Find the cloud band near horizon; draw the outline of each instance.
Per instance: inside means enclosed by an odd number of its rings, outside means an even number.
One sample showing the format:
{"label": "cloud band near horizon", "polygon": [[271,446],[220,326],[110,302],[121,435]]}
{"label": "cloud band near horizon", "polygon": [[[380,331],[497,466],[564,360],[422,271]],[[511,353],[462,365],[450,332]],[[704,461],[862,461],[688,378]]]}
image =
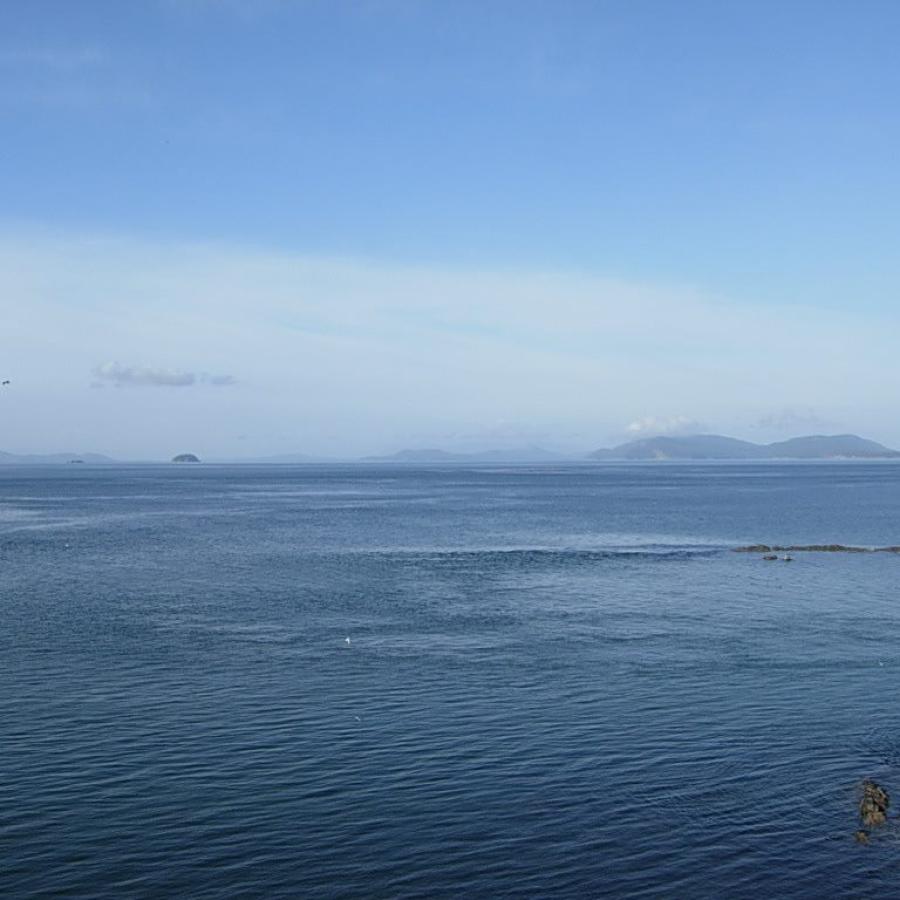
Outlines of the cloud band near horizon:
{"label": "cloud band near horizon", "polygon": [[[678,430],[702,422],[711,430],[750,437],[776,428],[779,410],[812,408],[823,418],[889,443],[900,443],[890,401],[900,388],[900,374],[893,362],[900,315],[888,311],[863,317],[824,306],[782,307],[775,321],[766,305],[737,301],[690,286],[643,283],[567,271],[485,270],[322,257],[245,247],[0,230],[0,300],[6,323],[0,342],[6,370],[43,393],[42,405],[19,409],[7,401],[7,427],[27,448],[59,442],[35,440],[53,417],[71,415],[70,431],[85,446],[137,457],[170,446],[174,433],[208,455],[235,452],[364,455],[399,446],[430,445],[442,434],[491,434],[501,420],[515,430],[574,436],[582,450],[607,445],[612,436]],[[158,389],[83,393],[83,373],[93,371],[97,384]],[[180,390],[234,385],[238,368],[245,391]],[[251,434],[253,446],[235,436]]]}

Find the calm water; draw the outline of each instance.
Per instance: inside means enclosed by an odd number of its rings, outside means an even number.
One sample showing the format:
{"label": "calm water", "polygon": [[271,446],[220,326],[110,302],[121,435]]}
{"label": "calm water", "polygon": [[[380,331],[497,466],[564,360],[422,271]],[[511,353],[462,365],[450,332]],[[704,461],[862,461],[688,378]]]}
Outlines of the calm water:
{"label": "calm water", "polygon": [[656,465],[517,468],[263,467],[5,468],[0,471],[0,896],[145,897],[850,897],[900,894],[900,833],[889,826],[867,848],[855,845],[854,788],[861,777],[874,776],[900,797],[900,556],[814,554],[784,565],[728,550],[747,542],[900,544],[900,466],[888,464]]}

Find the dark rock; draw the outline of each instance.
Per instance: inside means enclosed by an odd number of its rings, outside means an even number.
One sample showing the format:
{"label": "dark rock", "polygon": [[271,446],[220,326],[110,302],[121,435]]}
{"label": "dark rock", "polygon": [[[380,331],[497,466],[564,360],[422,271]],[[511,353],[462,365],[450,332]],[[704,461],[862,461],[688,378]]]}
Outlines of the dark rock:
{"label": "dark rock", "polygon": [[762,557],[762,558],[767,561],[773,561],[778,559],[778,556],[775,554],[767,554]]}
{"label": "dark rock", "polygon": [[886,816],[883,811],[869,804],[865,804],[860,806],[860,814],[862,823],[869,827],[877,827],[886,823]]}
{"label": "dark rock", "polygon": [[199,463],[200,459],[195,455],[190,453],[178,454],[172,458],[172,463]]}
{"label": "dark rock", "polygon": [[836,544],[810,545],[774,545],[757,544],[733,548],[734,552],[747,553],[808,552],[835,553],[875,553],[879,552],[900,553],[900,546],[870,547],[865,547]]}
{"label": "dark rock", "polygon": [[862,795],[859,805],[859,812],[862,823],[867,826],[876,827],[885,823],[887,819],[887,810],[890,804],[890,798],[886,790],[873,781],[865,780],[862,784]]}
{"label": "dark rock", "polygon": [[825,545],[803,545],[786,548],[790,550],[806,552],[852,553],[860,553],[871,552],[869,548],[836,544],[829,544]]}

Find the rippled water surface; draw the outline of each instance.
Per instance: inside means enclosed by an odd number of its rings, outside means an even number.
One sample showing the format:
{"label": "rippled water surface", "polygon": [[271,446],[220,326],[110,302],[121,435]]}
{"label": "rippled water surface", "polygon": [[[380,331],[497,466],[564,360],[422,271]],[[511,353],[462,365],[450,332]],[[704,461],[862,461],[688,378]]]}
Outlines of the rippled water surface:
{"label": "rippled water surface", "polygon": [[900,894],[900,832],[890,823],[866,847],[854,844],[856,784],[873,776],[900,797],[900,557],[889,554],[800,554],[788,565],[730,551],[743,542],[900,544],[900,465],[850,463],[805,465],[671,465],[445,468],[339,467],[7,467],[0,470],[0,895],[96,897],[850,897]]}

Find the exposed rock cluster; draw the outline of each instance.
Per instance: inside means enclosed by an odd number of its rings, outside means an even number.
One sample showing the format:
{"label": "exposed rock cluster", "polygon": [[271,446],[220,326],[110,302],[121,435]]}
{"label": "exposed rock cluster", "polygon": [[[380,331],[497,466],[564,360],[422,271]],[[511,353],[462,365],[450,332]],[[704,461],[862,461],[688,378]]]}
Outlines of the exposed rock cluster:
{"label": "exposed rock cluster", "polygon": [[768,554],[782,552],[819,552],[842,553],[872,553],[883,552],[900,554],[900,546],[870,547],[851,546],[838,544],[814,545],[791,545],[787,546],[779,545],[756,544],[734,548],[734,552]]}
{"label": "exposed rock cluster", "polygon": [[[859,805],[859,814],[862,825],[868,828],[874,828],[883,825],[887,820],[887,810],[890,804],[889,794],[885,789],[876,783],[868,779],[863,782],[861,787],[862,793]],[[857,830],[855,837],[858,843],[869,843],[869,832],[864,829]]]}

